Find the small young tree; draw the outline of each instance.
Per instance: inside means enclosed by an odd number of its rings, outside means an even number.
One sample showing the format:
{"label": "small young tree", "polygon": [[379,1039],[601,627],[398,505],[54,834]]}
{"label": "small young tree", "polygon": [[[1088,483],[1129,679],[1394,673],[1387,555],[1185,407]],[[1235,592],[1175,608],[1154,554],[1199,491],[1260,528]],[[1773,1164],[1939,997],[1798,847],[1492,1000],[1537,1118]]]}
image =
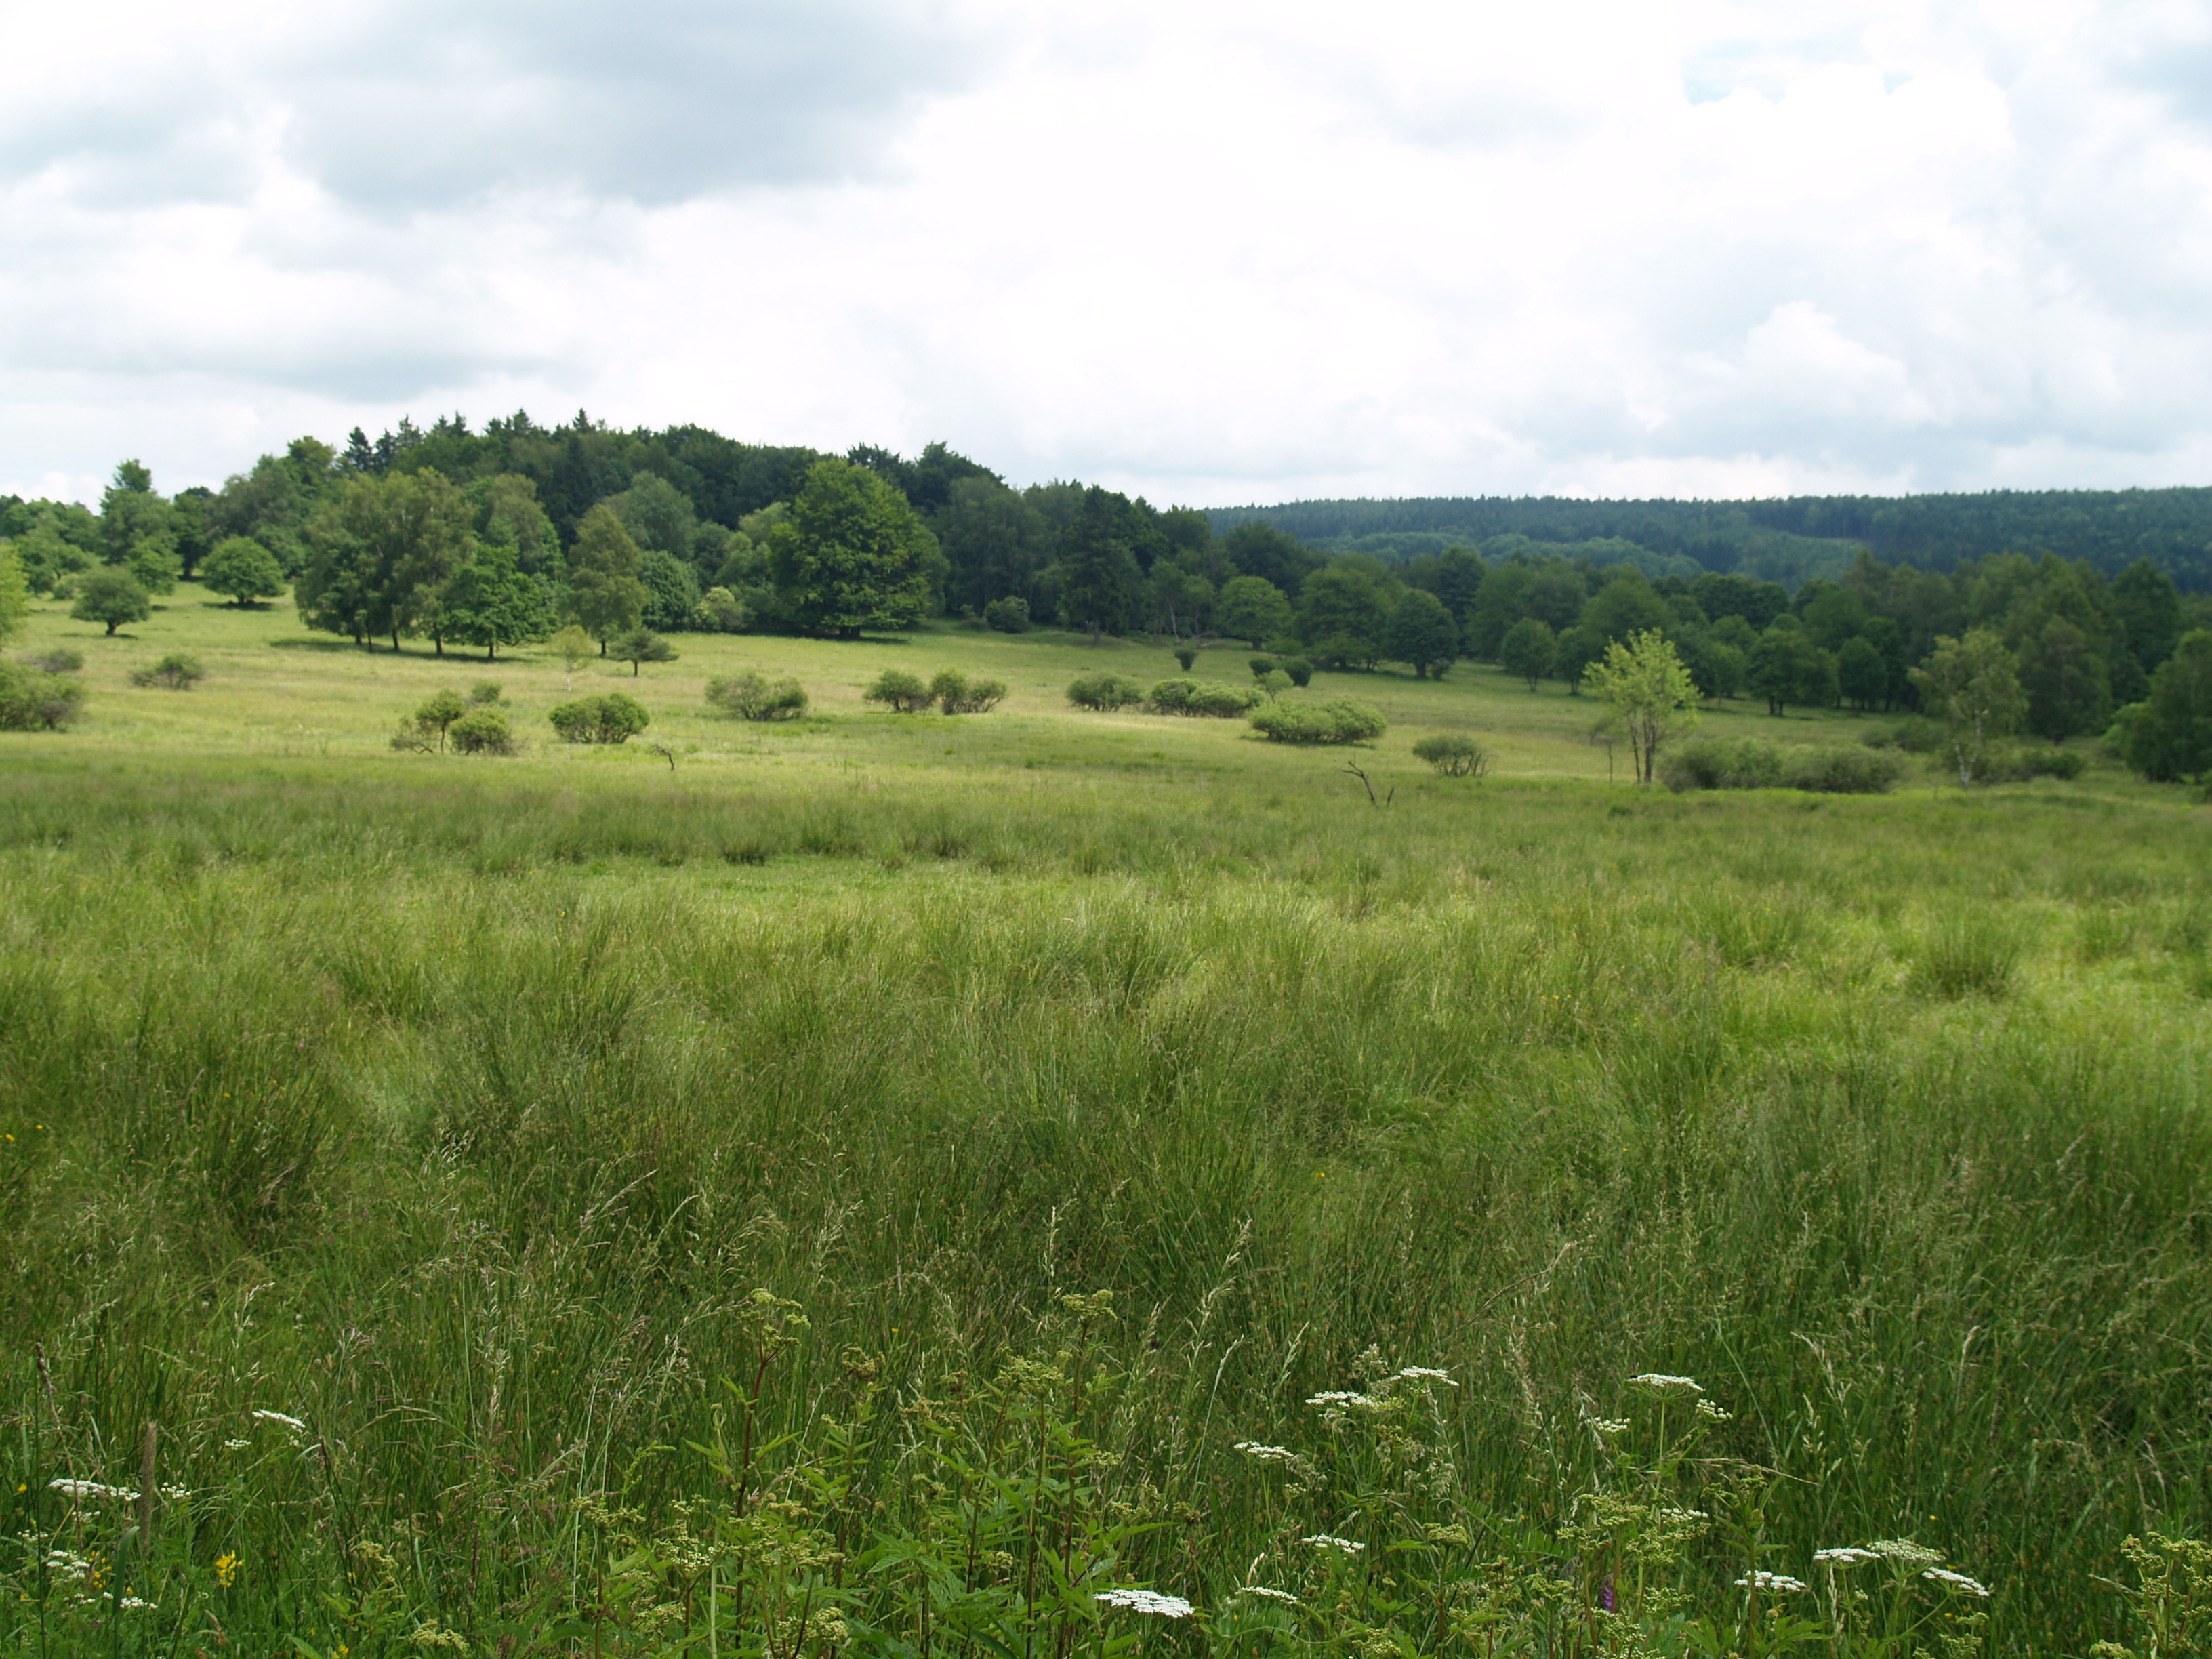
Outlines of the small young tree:
{"label": "small young tree", "polygon": [[884,671],[863,692],[864,701],[882,703],[900,714],[926,710],[936,699],[930,687],[917,675],[905,670],[891,669]]}
{"label": "small young tree", "polygon": [[2167,781],[2185,778],[2202,785],[2212,773],[2212,630],[2196,629],[2182,636],[2170,655],[2152,675],[2148,700],[2124,710],[2116,724],[2121,757],[2133,769],[2153,781]]}
{"label": "small young tree", "polygon": [[70,614],[73,619],[103,623],[107,635],[113,636],[122,623],[145,621],[151,614],[150,599],[144,587],[128,571],[114,567],[105,567],[88,572],[80,581],[77,599]]}
{"label": "small young tree", "polygon": [[634,678],[637,678],[643,662],[663,663],[677,659],[678,653],[665,639],[647,629],[639,628],[627,631],[612,643],[610,653],[616,659],[632,662]]}
{"label": "small young tree", "polygon": [[564,741],[573,744],[621,744],[647,727],[651,718],[643,707],[628,695],[616,692],[574,700],[550,710],[549,719]]}
{"label": "small young tree", "polygon": [[1938,636],[1934,652],[1922,665],[1911,671],[1910,678],[1921,694],[1925,710],[1942,723],[1961,787],[1968,787],[1983,768],[1990,744],[2016,730],[2027,712],[2027,699],[2019,682],[2014,657],[1995,630],[1977,628],[1960,638]]}
{"label": "small young tree", "polygon": [[278,597],[284,590],[283,572],[276,557],[258,542],[248,537],[233,536],[218,543],[198,567],[201,582],[210,591],[229,597],[241,609],[258,599]]}
{"label": "small young tree", "polygon": [[82,711],[85,693],[83,684],[61,675],[43,672],[33,667],[0,660],[0,730],[59,730],[69,725]]}
{"label": "small young tree", "polygon": [[1412,665],[1418,678],[1442,678],[1459,655],[1459,628],[1441,600],[1424,589],[1409,588],[1401,596],[1391,613],[1384,648],[1388,658]]}
{"label": "small young tree", "polygon": [[416,729],[426,738],[434,734],[439,750],[443,750],[449,729],[466,715],[469,708],[459,693],[450,690],[441,690],[425,701],[416,711],[414,720]]}
{"label": "small young tree", "polygon": [[1695,684],[1672,644],[1655,629],[1644,629],[1608,645],[1603,659],[1588,669],[1585,678],[1593,694],[1607,705],[1611,720],[1618,725],[1630,741],[1638,782],[1653,781],[1658,753],[1668,741],[1694,726],[1698,714]]}
{"label": "small young tree", "polygon": [[573,674],[598,653],[592,637],[580,625],[572,623],[556,632],[547,642],[550,649],[562,659],[564,668],[564,690],[573,691]]}
{"label": "small young tree", "polygon": [[1508,629],[1498,646],[1500,663],[1505,672],[1524,679],[1531,693],[1536,691],[1540,682],[1553,673],[1557,653],[1557,641],[1550,624],[1538,618],[1522,618]]}

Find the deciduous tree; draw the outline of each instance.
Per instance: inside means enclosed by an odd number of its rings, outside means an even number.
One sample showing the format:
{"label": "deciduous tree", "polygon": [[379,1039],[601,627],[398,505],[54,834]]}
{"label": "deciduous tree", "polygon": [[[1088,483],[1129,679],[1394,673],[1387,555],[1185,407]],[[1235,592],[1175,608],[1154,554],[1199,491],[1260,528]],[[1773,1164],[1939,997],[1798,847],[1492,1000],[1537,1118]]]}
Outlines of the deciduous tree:
{"label": "deciduous tree", "polygon": [[1911,680],[1921,692],[1923,708],[1943,724],[1961,787],[1969,787],[1981,769],[1990,744],[2016,730],[2027,713],[2027,700],[2020,684],[2013,656],[1994,629],[1976,629],[1961,638],[1938,636],[1933,653],[1923,665],[1911,671]]}
{"label": "deciduous tree", "polygon": [[1608,643],[1604,657],[1587,672],[1586,678],[1592,693],[1606,704],[1611,719],[1624,732],[1631,744],[1639,782],[1652,781],[1658,754],[1667,743],[1695,726],[1698,714],[1695,684],[1671,643],[1654,629],[1633,634],[1628,641]]}

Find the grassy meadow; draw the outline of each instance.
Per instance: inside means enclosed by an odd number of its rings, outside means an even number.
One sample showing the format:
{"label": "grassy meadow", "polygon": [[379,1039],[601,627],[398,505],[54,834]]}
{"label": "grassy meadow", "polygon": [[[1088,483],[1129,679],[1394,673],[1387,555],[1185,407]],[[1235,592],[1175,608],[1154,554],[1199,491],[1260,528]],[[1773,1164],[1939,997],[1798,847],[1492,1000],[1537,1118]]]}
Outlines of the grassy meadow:
{"label": "grassy meadow", "polygon": [[[362,651],[184,590],[118,640],[44,605],[13,650],[82,649],[88,710],[69,732],[0,734],[1,1650],[10,1652],[976,1654],[1024,1659],[1153,1649],[1400,1653],[2086,1653],[2095,1641],[2203,1651],[2203,1560],[2126,1540],[2212,1536],[2212,813],[2097,763],[2080,779],[1960,792],[1924,771],[1887,797],[1667,793],[1610,781],[1587,702],[1463,663],[1445,679],[1318,675],[1392,722],[1348,776],[1345,752],[1267,746],[1237,722],[1073,712],[1060,692],[1084,668],[1170,677],[1165,647],[940,627],[896,642],[681,635],[674,664],[586,666],[573,690],[632,691],[653,725],[622,749],[566,748],[544,718],[571,690],[557,659]],[[431,691],[497,680],[526,750],[502,759],[393,752],[391,731]],[[859,696],[885,666],[997,675],[1011,695],[986,716],[888,715]],[[810,717],[756,727],[707,711],[706,679],[749,666],[801,678]],[[1734,706],[1706,730],[1852,742],[1869,721]],[[1440,729],[1481,736],[1490,777],[1437,778],[1409,750]],[[193,691],[133,688],[129,672],[183,647],[210,670]],[[1188,1600],[1193,1616],[1097,1599],[1122,1586]],[[1245,652],[1218,648],[1198,675],[1243,681]],[[1875,1558],[1815,1566],[1815,1549],[1881,1544]]]}

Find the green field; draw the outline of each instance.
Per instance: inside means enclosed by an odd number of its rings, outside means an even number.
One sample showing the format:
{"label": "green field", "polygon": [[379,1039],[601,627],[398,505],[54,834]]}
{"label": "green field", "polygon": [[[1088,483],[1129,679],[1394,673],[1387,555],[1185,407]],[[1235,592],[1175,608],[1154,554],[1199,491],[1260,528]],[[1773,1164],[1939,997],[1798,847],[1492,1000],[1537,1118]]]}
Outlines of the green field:
{"label": "green field", "polygon": [[[2100,1638],[2141,1648],[2125,1538],[2212,1533],[2212,903],[2206,810],[2097,763],[2079,780],[1960,792],[1922,772],[1887,797],[1667,793],[1611,781],[1587,702],[1464,663],[1444,680],[1322,675],[1392,722],[1350,777],[1344,752],[1276,749],[1231,722],[1070,711],[1060,689],[1101,665],[1147,681],[1179,672],[1164,647],[943,628],[878,643],[683,635],[672,665],[587,667],[574,689],[632,690],[654,716],[645,738],[611,750],[561,745],[544,715],[569,693],[558,661],[368,652],[303,632],[290,610],[203,605],[189,586],[118,640],[42,605],[14,650],[82,649],[88,713],[70,732],[0,738],[0,1237],[5,1237],[4,1651],[678,1652],[1069,1655],[1079,1646],[1389,1653],[2085,1651]],[[495,678],[528,747],[513,759],[394,753],[389,733],[431,691]],[[1002,677],[1001,709],[962,719],[874,712],[860,689],[889,665]],[[760,728],[708,713],[704,682],[744,666],[802,679],[813,714]],[[1824,1577],[1813,1550],[1909,1537],[1995,1592],[1985,1603],[1921,1578],[1908,1553]],[[1872,722],[1735,708],[1706,729],[1848,743]],[[1490,777],[1437,779],[1409,750],[1437,729],[1483,737]],[[182,647],[210,671],[190,692],[131,687],[128,672]],[[1188,1598],[1188,1621],[1103,1607],[1119,1584]],[[1694,1376],[1723,1421],[1630,1376]],[[1796,1601],[1734,1588],[1754,1567],[1807,1580]],[[137,1491],[149,1421],[161,1496],[142,1518]],[[1219,649],[1200,675],[1244,680],[1244,652]]]}

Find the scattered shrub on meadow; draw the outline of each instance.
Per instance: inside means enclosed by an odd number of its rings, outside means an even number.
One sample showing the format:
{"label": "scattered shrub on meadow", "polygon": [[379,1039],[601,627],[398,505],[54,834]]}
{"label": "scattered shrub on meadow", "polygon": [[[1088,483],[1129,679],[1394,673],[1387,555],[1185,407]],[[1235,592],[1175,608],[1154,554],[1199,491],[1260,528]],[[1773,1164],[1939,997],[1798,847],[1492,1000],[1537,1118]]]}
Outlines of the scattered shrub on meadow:
{"label": "scattered shrub on meadow", "polygon": [[1025,599],[1015,596],[991,601],[985,605],[982,614],[983,622],[990,629],[1012,634],[1028,632],[1031,625],[1030,609]]}
{"label": "scattered shrub on meadow", "polygon": [[1198,652],[1194,647],[1183,645],[1176,647],[1172,653],[1181,667],[1187,674],[1193,670]]}
{"label": "scattered shrub on meadow", "polygon": [[81,714],[86,692],[81,682],[33,667],[0,662],[0,730],[58,730],[65,727]]}
{"label": "scattered shrub on meadow", "polygon": [[207,677],[206,670],[197,657],[183,651],[173,651],[166,654],[153,665],[131,671],[129,678],[133,686],[186,690]]}
{"label": "scattered shrub on meadow", "polygon": [[1668,755],[1661,765],[1661,781],[1675,792],[1717,789],[1789,788],[1816,793],[1867,793],[1887,792],[1904,773],[1905,762],[1894,751],[1863,748],[1784,745],[1759,738],[1703,739],[1686,744]]}
{"label": "scattered shrub on meadow", "polygon": [[1282,659],[1277,665],[1290,677],[1293,684],[1300,689],[1309,686],[1314,670],[1310,660],[1300,656],[1293,656]]}
{"label": "scattered shrub on meadow", "polygon": [[708,683],[704,694],[709,706],[748,721],[771,722],[803,717],[809,707],[809,696],[794,677],[771,681],[757,671],[747,671],[734,676],[718,677]]}
{"label": "scattered shrub on meadow", "polygon": [[988,712],[1007,694],[1005,682],[994,678],[980,678],[971,682],[957,671],[947,669],[937,672],[928,686],[929,696],[946,715]]}
{"label": "scattered shrub on meadow", "polygon": [[637,628],[624,632],[610,643],[609,654],[615,659],[632,662],[634,678],[640,677],[643,663],[663,663],[677,659],[679,654],[669,641],[649,629]]}
{"label": "scattered shrub on meadow", "polygon": [[641,705],[626,694],[617,692],[583,697],[559,706],[550,712],[549,718],[561,737],[570,744],[621,744],[649,726],[650,716]]}
{"label": "scattered shrub on meadow", "polygon": [[434,694],[417,708],[410,720],[404,720],[391,739],[391,747],[402,751],[433,752],[443,750],[449,729],[468,713],[468,706],[458,693],[447,688]]}
{"label": "scattered shrub on meadow", "polygon": [[467,700],[472,708],[487,708],[498,705],[502,702],[503,688],[500,683],[483,681],[472,685]]}
{"label": "scattered shrub on meadow", "polygon": [[1430,763],[1441,774],[1447,776],[1480,778],[1486,774],[1490,759],[1486,746],[1468,733],[1432,733],[1416,741],[1412,749],[1415,757]]}
{"label": "scattered shrub on meadow", "polygon": [[42,673],[53,674],[72,673],[82,671],[85,660],[82,653],[72,647],[55,647],[22,659],[24,665]]}
{"label": "scattered shrub on meadow", "polygon": [[930,687],[916,674],[899,668],[884,670],[863,692],[864,701],[885,704],[895,712],[902,714],[918,712],[929,708],[935,700]]}
{"label": "scattered shrub on meadow", "polygon": [[2031,746],[1998,751],[1990,757],[1979,778],[1985,782],[2024,781],[2045,775],[2069,781],[2079,777],[2087,767],[2088,758],[2082,753],[2054,746]]}
{"label": "scattered shrub on meadow", "polygon": [[1271,700],[1277,698],[1285,691],[1291,688],[1292,682],[1289,675],[1279,668],[1271,670],[1256,678],[1255,684],[1263,694]]}
{"label": "scattered shrub on meadow", "polygon": [[1239,686],[1173,678],[1156,684],[1151,690],[1146,701],[1152,712],[1188,716],[1234,719],[1242,716],[1265,699],[1266,694],[1259,685]]}
{"label": "scattered shrub on meadow", "polygon": [[1115,710],[1145,701],[1146,688],[1133,678],[1101,670],[1090,672],[1076,677],[1065,692],[1068,701],[1077,707],[1095,710]]}
{"label": "scattered shrub on meadow", "polygon": [[1369,742],[1379,738],[1388,726],[1379,712],[1349,699],[1334,699],[1321,703],[1267,703],[1250,714],[1250,725],[1269,741],[1301,745],[1338,744]]}
{"label": "scattered shrub on meadow", "polygon": [[1269,673],[1278,672],[1279,666],[1276,658],[1265,653],[1251,656],[1248,660],[1249,667],[1255,680],[1264,679]]}
{"label": "scattered shrub on meadow", "polygon": [[453,724],[447,735],[455,751],[462,754],[501,756],[514,754],[517,745],[506,716],[489,706],[479,706]]}
{"label": "scattered shrub on meadow", "polygon": [[100,623],[111,637],[123,623],[147,620],[151,615],[150,596],[133,574],[118,567],[101,567],[85,574],[77,584],[76,602],[70,614],[72,619]]}

